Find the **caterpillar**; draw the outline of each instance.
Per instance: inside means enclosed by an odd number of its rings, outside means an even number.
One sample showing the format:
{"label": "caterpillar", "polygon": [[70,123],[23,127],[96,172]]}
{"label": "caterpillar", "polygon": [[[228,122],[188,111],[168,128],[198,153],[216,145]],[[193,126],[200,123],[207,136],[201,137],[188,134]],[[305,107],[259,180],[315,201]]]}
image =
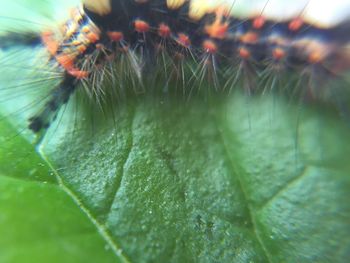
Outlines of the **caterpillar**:
{"label": "caterpillar", "polygon": [[[276,80],[286,72],[294,72],[299,75],[297,83],[285,90],[292,93],[299,86],[304,96],[322,97],[324,93],[332,92],[323,85],[324,79],[336,77],[348,69],[350,60],[350,38],[348,34],[350,22],[345,19],[328,24],[315,21],[305,11],[312,1],[307,1],[299,13],[277,20],[268,12],[268,5],[274,5],[273,1],[264,1],[264,7],[242,17],[234,12],[239,1],[221,1],[215,4],[211,1],[163,0],[104,0],[94,1],[84,0],[80,6],[71,10],[69,19],[56,28],[48,28],[39,32],[8,32],[0,36],[0,49],[7,50],[18,46],[43,47],[48,56],[48,64],[55,65],[62,79],[50,91],[43,106],[29,118],[28,128],[36,134],[44,133],[56,117],[59,111],[70,99],[77,90],[82,89],[97,101],[101,101],[106,92],[101,84],[104,79],[118,77],[118,83],[129,77],[133,86],[143,87],[144,79],[150,78],[158,64],[162,75],[167,73],[167,78],[178,81],[185,93],[192,93],[195,85],[199,86],[208,79],[215,90],[234,89],[238,81],[243,79],[245,92],[249,94],[255,91],[257,86],[256,82],[264,82],[265,89],[273,90]],[[184,74],[184,63],[197,65],[189,74]],[[128,61],[129,70],[122,72],[123,62]],[[108,74],[103,73],[108,69]]]}

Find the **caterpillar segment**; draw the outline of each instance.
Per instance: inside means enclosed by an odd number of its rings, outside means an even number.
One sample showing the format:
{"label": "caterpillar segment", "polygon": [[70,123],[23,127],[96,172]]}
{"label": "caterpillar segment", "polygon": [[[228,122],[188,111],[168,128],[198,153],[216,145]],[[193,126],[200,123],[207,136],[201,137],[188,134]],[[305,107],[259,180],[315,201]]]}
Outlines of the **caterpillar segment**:
{"label": "caterpillar segment", "polygon": [[[189,57],[199,64],[204,61],[214,69],[213,63],[238,67],[236,74],[242,74],[247,80],[247,90],[252,89],[252,79],[255,75],[255,64],[261,72],[270,67],[278,72],[288,70],[304,73],[306,66],[314,71],[323,71],[333,76],[348,69],[350,64],[350,35],[346,33],[350,28],[349,21],[329,26],[310,22],[299,13],[293,18],[278,21],[264,14],[266,4],[263,11],[246,18],[234,15],[235,5],[222,2],[215,4],[211,1],[181,0],[83,0],[81,6],[73,10],[69,19],[57,29],[50,29],[40,33],[9,34],[0,37],[0,48],[8,48],[13,45],[43,45],[54,62],[65,71],[61,83],[53,89],[45,108],[29,119],[29,127],[35,134],[47,129],[59,110],[69,99],[82,82],[87,81],[99,67],[88,66],[86,61],[94,57],[94,62],[102,65],[114,59],[117,64],[121,54],[131,58],[136,77],[142,79],[144,70],[155,67],[157,62],[155,58],[160,52],[164,52],[174,60],[185,60]],[[91,94],[102,88],[91,86]],[[217,82],[214,87],[220,86]]]}

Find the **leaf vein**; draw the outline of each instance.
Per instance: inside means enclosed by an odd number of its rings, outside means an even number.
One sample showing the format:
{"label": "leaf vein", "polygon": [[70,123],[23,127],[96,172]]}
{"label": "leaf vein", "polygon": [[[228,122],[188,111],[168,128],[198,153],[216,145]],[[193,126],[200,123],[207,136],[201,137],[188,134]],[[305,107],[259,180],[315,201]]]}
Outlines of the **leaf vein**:
{"label": "leaf vein", "polygon": [[104,225],[95,218],[92,213],[83,203],[79,198],[65,183],[63,179],[59,174],[58,172],[53,166],[49,160],[49,159],[43,151],[40,152],[40,153],[45,161],[46,161],[52,170],[53,170],[59,184],[59,185],[63,191],[71,197],[72,199],[78,206],[87,216],[96,227],[101,236],[111,248],[116,257],[124,263],[129,263],[131,262],[124,254],[123,256],[122,250],[108,232]]}
{"label": "leaf vein", "polygon": [[297,182],[306,176],[307,174],[306,172],[308,167],[304,167],[304,169],[296,176],[292,178],[285,184],[279,189],[270,197],[263,202],[260,206],[260,209],[264,208],[266,206],[282,194],[290,187],[295,183]]}
{"label": "leaf vein", "polygon": [[[248,195],[244,187],[244,184],[241,178],[240,172],[236,172],[237,176],[237,180],[242,193],[249,212],[249,216],[251,220],[254,234],[255,234],[256,238],[257,241],[265,255],[268,261],[268,262],[272,263],[273,262],[272,257],[267,249],[264,244],[260,235],[258,231],[253,209],[248,200],[249,200]],[[224,147],[226,155],[233,170],[233,171],[237,171],[236,167],[233,161],[226,143],[223,132],[221,130],[218,125],[216,125],[219,135]]]}
{"label": "leaf vein", "polygon": [[134,139],[133,138],[133,129],[134,125],[133,125],[135,117],[133,112],[131,118],[130,116],[131,122],[130,127],[130,131],[128,134],[130,135],[128,145],[126,151],[125,158],[122,163],[121,168],[120,177],[118,181],[117,178],[116,178],[111,195],[110,203],[106,212],[106,214],[105,218],[108,218],[109,214],[111,213],[114,202],[119,190],[120,190],[124,176],[125,172],[125,168],[128,163],[129,158],[130,160],[131,151],[132,153]]}

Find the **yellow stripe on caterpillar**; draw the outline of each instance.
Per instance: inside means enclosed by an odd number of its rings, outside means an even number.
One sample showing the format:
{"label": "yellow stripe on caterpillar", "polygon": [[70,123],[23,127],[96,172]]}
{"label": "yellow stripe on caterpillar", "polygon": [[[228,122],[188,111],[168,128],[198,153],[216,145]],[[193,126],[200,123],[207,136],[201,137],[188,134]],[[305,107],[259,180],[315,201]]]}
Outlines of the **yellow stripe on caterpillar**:
{"label": "yellow stripe on caterpillar", "polygon": [[82,2],[85,8],[94,13],[101,15],[106,15],[110,13],[112,8],[111,5],[111,1],[109,0],[82,0]]}

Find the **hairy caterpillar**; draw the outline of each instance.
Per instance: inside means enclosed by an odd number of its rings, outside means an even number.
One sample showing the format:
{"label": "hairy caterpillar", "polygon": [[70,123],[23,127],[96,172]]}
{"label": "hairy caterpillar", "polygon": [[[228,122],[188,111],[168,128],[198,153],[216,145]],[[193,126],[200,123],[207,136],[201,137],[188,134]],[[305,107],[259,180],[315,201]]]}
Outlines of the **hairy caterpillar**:
{"label": "hairy caterpillar", "polygon": [[[264,1],[264,7],[243,18],[234,12],[239,4],[234,1],[222,1],[216,4],[209,1],[192,1],[178,0],[156,1],[103,0],[99,1],[83,1],[83,5],[71,11],[70,18],[57,28],[48,28],[41,32],[12,32],[1,35],[0,48],[5,50],[20,46],[43,46],[49,55],[48,63],[55,65],[62,76],[60,82],[53,87],[41,108],[29,120],[29,128],[35,133],[43,133],[52,123],[61,107],[68,102],[73,93],[78,89],[83,89],[97,101],[103,100],[102,80],[113,75],[118,77],[118,82],[122,82],[129,74],[134,87],[142,87],[142,83],[157,66],[170,79],[176,79],[185,93],[189,94],[204,81],[209,81],[216,90],[234,89],[237,81],[243,79],[244,87],[247,93],[253,92],[261,81],[266,89],[273,90],[279,75],[292,71],[300,76],[294,86],[285,89],[291,93],[300,88],[303,96],[320,97],[331,91],[322,82],[339,74],[346,70],[349,64],[349,37],[346,33],[350,27],[349,21],[327,23],[315,22],[313,17],[308,17],[306,10],[311,1],[307,1],[299,12],[278,21],[268,12],[269,6],[274,5],[273,1]],[[190,74],[184,74],[184,63],[194,64]],[[120,69],[124,60],[128,61],[129,69],[127,74]]]}

